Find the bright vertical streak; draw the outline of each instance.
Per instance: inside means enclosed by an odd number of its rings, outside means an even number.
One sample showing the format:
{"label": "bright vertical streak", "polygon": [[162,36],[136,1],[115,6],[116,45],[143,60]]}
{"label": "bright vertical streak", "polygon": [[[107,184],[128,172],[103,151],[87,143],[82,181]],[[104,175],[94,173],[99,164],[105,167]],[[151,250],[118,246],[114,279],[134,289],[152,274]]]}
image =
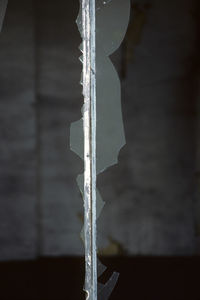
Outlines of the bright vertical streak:
{"label": "bright vertical streak", "polygon": [[95,0],[82,0],[82,15],[83,37],[83,83],[84,105],[83,119],[84,131],[84,224],[85,246],[85,270],[86,274],[85,281],[85,288],[88,300],[97,300],[97,266],[96,243],[96,23]]}
{"label": "bright vertical streak", "polygon": [[91,121],[91,134],[92,156],[92,210],[92,245],[93,265],[93,270],[92,268],[93,276],[93,300],[97,299],[97,262],[96,239],[96,185],[96,9],[95,0],[91,0],[91,15],[90,19],[91,23],[91,117],[90,115]]}

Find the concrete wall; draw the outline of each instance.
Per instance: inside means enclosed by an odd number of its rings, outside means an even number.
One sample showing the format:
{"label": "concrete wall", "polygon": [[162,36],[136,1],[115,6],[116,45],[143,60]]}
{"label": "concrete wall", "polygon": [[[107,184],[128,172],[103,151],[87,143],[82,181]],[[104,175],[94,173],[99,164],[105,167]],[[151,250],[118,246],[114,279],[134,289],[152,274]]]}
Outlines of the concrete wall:
{"label": "concrete wall", "polygon": [[[196,1],[149,1],[149,6],[141,0],[134,7],[135,22],[129,34],[135,37],[129,48],[128,58],[123,46],[113,57],[117,67],[121,70],[121,62],[127,63],[126,75],[122,82],[122,104],[127,144],[121,151],[119,157],[119,164],[105,171],[98,179],[98,185],[106,204],[99,221],[99,245],[101,253],[114,254],[173,255],[189,255],[197,253],[196,246],[195,228],[198,228],[199,204],[196,188],[196,154],[198,135],[196,123],[197,89],[197,34]],[[79,236],[82,225],[82,202],[76,183],[76,177],[83,169],[82,161],[69,149],[69,128],[71,122],[80,119],[82,102],[80,80],[81,65],[77,58],[81,53],[77,50],[81,40],[74,21],[78,13],[78,2],[60,0],[56,2],[50,0],[36,1],[10,0],[3,31],[0,37],[0,120],[1,124],[0,169],[1,182],[0,197],[0,259],[34,258],[38,255],[83,255],[83,249]]]}
{"label": "concrete wall", "polygon": [[30,258],[36,255],[37,249],[37,208],[36,185],[36,129],[34,105],[35,105],[35,42],[34,33],[33,4],[31,0],[20,0],[18,1],[10,1],[9,4],[4,26],[0,39],[0,146],[0,259]]}
{"label": "concrete wall", "polygon": [[151,1],[150,9],[146,10],[143,1],[138,1],[142,4],[139,9],[144,12],[146,20],[137,43],[133,48],[133,55],[128,67],[126,78],[123,83],[123,107],[127,144],[121,152],[119,165],[105,172],[101,179],[101,191],[109,202],[104,210],[100,221],[103,239],[105,239],[105,227],[108,235],[112,237],[120,243],[128,253],[140,254],[175,255],[195,253],[194,211],[195,183],[195,161],[196,151],[195,112],[197,96],[196,79],[197,74],[196,21],[192,13],[195,9],[195,1]]}

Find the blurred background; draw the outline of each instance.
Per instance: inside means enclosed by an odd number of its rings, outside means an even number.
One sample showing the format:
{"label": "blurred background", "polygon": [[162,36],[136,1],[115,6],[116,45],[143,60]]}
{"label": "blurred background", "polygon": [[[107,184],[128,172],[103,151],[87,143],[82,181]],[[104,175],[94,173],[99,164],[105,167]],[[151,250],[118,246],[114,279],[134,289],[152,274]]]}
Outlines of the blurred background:
{"label": "blurred background", "polygon": [[[199,69],[200,23],[199,19],[200,5],[198,0],[134,0],[132,4],[129,29],[121,47],[111,58],[118,71],[122,86],[122,109],[127,144],[120,151],[118,164],[104,171],[98,178],[98,187],[106,204],[98,222],[98,237],[99,253],[110,271],[115,270],[121,273],[120,280],[110,299],[130,298],[160,300],[169,299],[200,299],[196,274],[200,266],[200,121],[200,73]],[[51,0],[9,0],[8,7],[0,40],[0,280],[0,299],[40,300],[85,299],[82,290],[84,278],[84,250],[79,234],[83,225],[83,203],[76,182],[77,175],[83,172],[83,162],[70,150],[69,133],[71,123],[81,118],[82,99],[80,81],[81,68],[79,47],[81,39],[75,23],[79,8],[79,1]]]}

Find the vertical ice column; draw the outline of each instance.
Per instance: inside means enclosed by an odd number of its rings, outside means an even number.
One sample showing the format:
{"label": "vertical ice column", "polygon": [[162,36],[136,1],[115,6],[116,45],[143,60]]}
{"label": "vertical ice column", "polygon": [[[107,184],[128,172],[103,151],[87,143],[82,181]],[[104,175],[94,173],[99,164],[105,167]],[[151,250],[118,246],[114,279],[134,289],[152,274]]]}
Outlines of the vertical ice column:
{"label": "vertical ice column", "polygon": [[83,84],[84,106],[83,118],[84,138],[84,208],[85,206],[84,215],[84,230],[85,252],[85,270],[86,274],[85,281],[85,292],[86,290],[88,300],[97,300],[97,265],[96,242],[96,41],[95,37],[96,25],[95,19],[96,15],[95,8],[95,0],[82,0],[82,24],[83,46]]}
{"label": "vertical ice column", "polygon": [[109,57],[120,45],[126,32],[129,20],[130,8],[130,0],[117,0],[113,1],[99,0],[80,0],[80,13],[78,17],[77,22],[83,41],[80,48],[83,54],[81,60],[83,64],[82,83],[83,87],[84,103],[82,112],[83,118],[73,123],[71,127],[71,149],[81,157],[84,161],[84,174],[78,175],[77,182],[84,199],[84,229],[82,238],[84,234],[86,266],[86,271],[85,290],[87,294],[87,299],[92,300],[107,300],[109,297],[118,279],[118,274],[114,272],[106,284],[97,283],[97,278],[105,271],[105,267],[98,262],[98,269],[97,271],[96,240],[96,220],[99,216],[103,208],[104,203],[96,187],[96,176],[107,168],[117,163],[119,151],[125,143],[125,139],[121,108],[121,98],[120,83],[118,75]]}

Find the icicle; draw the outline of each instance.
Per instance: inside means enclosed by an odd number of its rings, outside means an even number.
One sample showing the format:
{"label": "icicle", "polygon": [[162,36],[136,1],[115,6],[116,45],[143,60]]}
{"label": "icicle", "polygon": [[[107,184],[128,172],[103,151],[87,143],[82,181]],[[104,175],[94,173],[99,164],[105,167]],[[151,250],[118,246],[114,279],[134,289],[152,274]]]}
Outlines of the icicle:
{"label": "icicle", "polygon": [[106,284],[97,284],[97,278],[107,269],[97,260],[96,241],[96,221],[103,209],[104,203],[96,187],[96,175],[112,165],[117,163],[119,151],[125,143],[125,139],[121,108],[121,95],[119,78],[109,58],[109,57],[120,45],[126,32],[128,25],[130,10],[130,0],[80,0],[80,12],[77,20],[77,24],[82,37],[83,42],[80,48],[82,53],[81,60],[83,64],[83,69],[81,81],[83,87],[84,105],[82,110],[83,118],[71,125],[71,149],[81,157],[84,161],[84,174],[78,175],[77,182],[84,199],[84,229],[82,232],[82,236],[85,246],[85,289],[88,300],[107,300],[109,297],[118,279],[119,274],[114,272]]}

